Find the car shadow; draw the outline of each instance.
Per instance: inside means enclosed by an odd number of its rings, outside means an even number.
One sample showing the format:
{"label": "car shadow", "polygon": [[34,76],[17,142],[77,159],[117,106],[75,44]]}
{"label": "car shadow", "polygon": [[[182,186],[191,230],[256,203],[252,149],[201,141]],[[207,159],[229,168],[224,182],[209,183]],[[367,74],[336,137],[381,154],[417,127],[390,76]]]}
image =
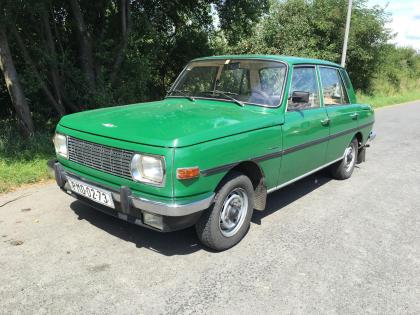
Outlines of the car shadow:
{"label": "car shadow", "polygon": [[[79,220],[84,220],[112,235],[121,239],[135,244],[137,248],[142,248],[154,251],[166,256],[183,255],[187,255],[200,250],[204,250],[216,253],[200,244],[193,228],[167,233],[162,233],[158,232],[126,222],[97,210],[81,201],[75,200],[70,206],[77,216]],[[251,221],[255,224],[261,225],[264,218],[288,205],[325,184],[332,179],[326,176],[322,170],[297,182],[270,194],[267,201],[267,208],[263,211],[254,211]]]}
{"label": "car shadow", "polygon": [[138,248],[143,248],[157,252],[166,256],[183,255],[187,255],[202,249],[210,251],[199,243],[193,228],[167,233],[162,233],[132,224],[109,215],[97,210],[83,202],[79,200],[76,200],[71,203],[70,207],[78,217],[79,220],[84,220],[112,235],[125,241],[133,243]]}
{"label": "car shadow", "polygon": [[283,208],[304,196],[329,182],[332,178],[327,175],[325,170],[320,171],[302,179],[268,195],[266,208],[262,211],[255,210],[252,217],[251,222],[258,225],[261,225],[263,219],[273,213],[279,211]]}

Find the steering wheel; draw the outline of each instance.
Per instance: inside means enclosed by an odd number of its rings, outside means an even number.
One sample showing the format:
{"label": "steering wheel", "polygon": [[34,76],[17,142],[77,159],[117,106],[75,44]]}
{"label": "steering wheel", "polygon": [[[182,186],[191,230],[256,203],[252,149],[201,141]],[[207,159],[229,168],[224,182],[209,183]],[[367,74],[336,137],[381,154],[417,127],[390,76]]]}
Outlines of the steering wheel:
{"label": "steering wheel", "polygon": [[271,97],[265,92],[261,90],[255,89],[253,89],[252,92],[253,93],[259,94],[261,96],[266,100],[268,104],[273,105],[273,103]]}

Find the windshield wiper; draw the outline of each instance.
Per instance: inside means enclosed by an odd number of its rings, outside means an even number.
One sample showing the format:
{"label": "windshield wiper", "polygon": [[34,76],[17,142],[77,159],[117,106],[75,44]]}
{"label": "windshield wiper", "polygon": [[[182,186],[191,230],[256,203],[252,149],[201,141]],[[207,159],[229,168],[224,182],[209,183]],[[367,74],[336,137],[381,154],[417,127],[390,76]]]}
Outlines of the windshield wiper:
{"label": "windshield wiper", "polygon": [[182,90],[174,89],[169,91],[168,95],[170,95],[174,92],[181,94],[181,96],[182,96],[188,99],[193,102],[195,102],[195,98],[194,97],[187,94]]}
{"label": "windshield wiper", "polygon": [[222,91],[220,90],[215,90],[213,91],[208,91],[209,93],[216,94],[214,93],[219,94],[227,98],[237,104],[241,106],[242,107],[246,106],[245,105],[242,101],[236,99],[230,95],[228,94],[234,94],[236,93]]}

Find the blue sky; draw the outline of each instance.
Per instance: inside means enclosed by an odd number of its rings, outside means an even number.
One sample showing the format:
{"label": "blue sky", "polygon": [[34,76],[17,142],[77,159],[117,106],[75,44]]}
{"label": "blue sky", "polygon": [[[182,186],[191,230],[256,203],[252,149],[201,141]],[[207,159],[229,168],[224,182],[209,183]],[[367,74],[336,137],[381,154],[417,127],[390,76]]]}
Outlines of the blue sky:
{"label": "blue sky", "polygon": [[420,51],[420,0],[369,0],[367,5],[371,6],[378,5],[382,7],[386,7],[386,11],[392,14],[392,22],[389,23],[388,27],[391,28],[394,33],[397,33],[395,39],[391,41],[400,46],[410,46]]}

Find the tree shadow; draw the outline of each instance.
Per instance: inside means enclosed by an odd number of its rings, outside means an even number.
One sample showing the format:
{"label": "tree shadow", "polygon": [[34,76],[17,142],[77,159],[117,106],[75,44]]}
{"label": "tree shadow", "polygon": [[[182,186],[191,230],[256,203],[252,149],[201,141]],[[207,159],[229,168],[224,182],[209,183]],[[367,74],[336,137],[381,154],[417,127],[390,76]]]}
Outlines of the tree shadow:
{"label": "tree shadow", "polygon": [[[106,214],[94,208],[79,200],[75,200],[70,206],[77,216],[79,220],[84,220],[112,235],[121,239],[135,244],[137,248],[142,248],[154,251],[166,256],[183,255],[187,255],[200,250],[204,250],[216,253],[200,244],[193,228],[167,233],[162,233],[135,225]],[[332,180],[326,176],[322,170],[297,182],[270,194],[267,201],[267,208],[263,211],[254,211],[251,221],[255,224],[261,225],[264,218],[288,205]]]}

